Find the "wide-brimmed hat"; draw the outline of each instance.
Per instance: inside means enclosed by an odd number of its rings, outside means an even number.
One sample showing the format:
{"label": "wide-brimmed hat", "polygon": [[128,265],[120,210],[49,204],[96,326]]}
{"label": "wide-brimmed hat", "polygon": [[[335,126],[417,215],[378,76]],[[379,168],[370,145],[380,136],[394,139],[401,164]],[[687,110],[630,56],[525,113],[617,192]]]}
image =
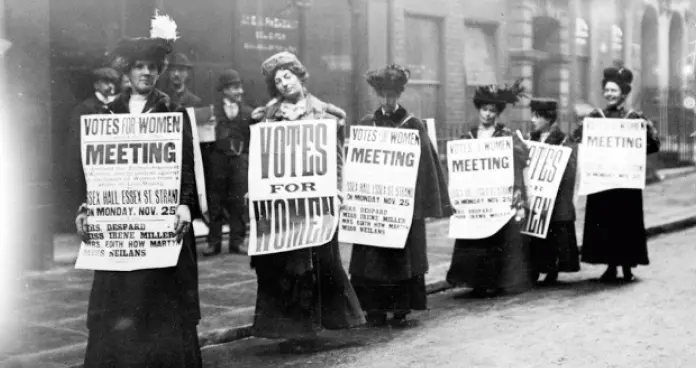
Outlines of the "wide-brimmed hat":
{"label": "wide-brimmed hat", "polygon": [[396,64],[391,64],[382,69],[370,71],[367,73],[365,77],[368,84],[378,91],[390,90],[392,91],[403,92],[405,86],[408,82],[410,77],[410,71],[406,68]]}
{"label": "wide-brimmed hat", "polygon": [[170,58],[169,63],[169,67],[181,67],[190,69],[194,66],[193,65],[188,58],[184,53],[180,52],[176,53]]}
{"label": "wide-brimmed hat", "polygon": [[161,15],[160,16],[157,11],[151,21],[151,26],[150,37],[124,38],[119,41],[116,46],[110,53],[113,61],[111,65],[119,68],[124,71],[131,67],[133,62],[137,60],[150,60],[156,62],[161,72],[167,61],[166,56],[172,52],[173,42],[178,38],[177,33],[177,25],[169,16]]}
{"label": "wide-brimmed hat", "polygon": [[223,71],[219,77],[217,86],[217,90],[220,91],[229,86],[235,84],[241,84],[241,79],[238,72],[234,69],[228,69]]}
{"label": "wide-brimmed hat", "polygon": [[496,106],[501,113],[505,108],[507,104],[516,104],[521,98],[525,96],[524,91],[524,86],[522,86],[522,79],[518,79],[510,86],[505,85],[501,87],[496,85],[481,86],[477,88],[474,94],[473,101],[474,105],[478,109],[485,105],[490,104],[496,105]]}

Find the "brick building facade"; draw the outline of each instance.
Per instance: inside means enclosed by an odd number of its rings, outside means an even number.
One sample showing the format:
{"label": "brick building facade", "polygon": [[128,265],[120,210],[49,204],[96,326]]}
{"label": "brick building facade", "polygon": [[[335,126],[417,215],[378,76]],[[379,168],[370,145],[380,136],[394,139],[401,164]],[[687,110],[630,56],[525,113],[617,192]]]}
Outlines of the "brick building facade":
{"label": "brick building facade", "polygon": [[[61,144],[71,122],[66,118],[74,105],[92,92],[86,77],[88,71],[103,62],[103,55],[123,36],[147,36],[150,17],[157,7],[177,20],[181,37],[175,51],[186,53],[195,65],[190,88],[208,104],[215,96],[214,84],[221,70],[232,67],[241,71],[250,105],[262,104],[267,98],[260,72],[260,62],[275,51],[286,49],[297,52],[310,71],[309,90],[318,96],[347,110],[350,122],[376,109],[377,100],[363,78],[366,71],[395,61],[412,69],[412,82],[403,98],[403,104],[417,116],[436,119],[440,147],[475,123],[477,112],[471,102],[476,85],[511,82],[521,77],[531,95],[557,98],[561,101],[562,125],[566,130],[575,127],[574,109],[580,103],[601,107],[601,70],[610,64],[621,63],[635,72],[631,103],[657,119],[668,162],[693,161],[693,146],[684,133],[694,131],[693,120],[680,106],[687,80],[683,71],[691,37],[696,41],[693,24],[694,4],[687,0],[493,0],[482,1],[467,0],[257,0],[211,1],[204,6],[187,0],[114,0],[94,6],[92,0],[31,1],[5,0],[1,19],[5,36],[13,45],[4,56],[17,129],[24,138],[28,190],[32,199],[23,216],[41,224],[26,245],[36,250],[30,267],[39,267],[52,255],[47,241],[54,231],[73,231],[72,219],[78,200],[67,195],[61,178],[75,173],[66,172],[60,159],[68,148]],[[507,109],[501,119],[513,128],[528,130],[529,112],[524,102],[520,107]]]}

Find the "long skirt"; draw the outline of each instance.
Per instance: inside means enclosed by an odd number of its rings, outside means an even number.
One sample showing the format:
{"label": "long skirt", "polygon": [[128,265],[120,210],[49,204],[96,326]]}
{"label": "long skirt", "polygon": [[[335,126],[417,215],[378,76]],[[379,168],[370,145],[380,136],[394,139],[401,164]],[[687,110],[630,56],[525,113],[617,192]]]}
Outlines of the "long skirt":
{"label": "long skirt", "polygon": [[532,264],[528,241],[520,234],[520,224],[512,219],[496,233],[485,239],[456,239],[450,268],[447,275],[447,280],[449,284],[479,289],[501,289],[506,292],[519,292],[527,290],[532,287],[536,273]]}
{"label": "long skirt", "polygon": [[96,271],[90,296],[87,322],[89,333],[84,368],[147,368],[151,367],[174,368],[193,368],[202,367],[201,355],[197,333],[197,325],[200,317],[195,241],[192,230],[186,235],[176,267],[132,271],[128,272]]}
{"label": "long skirt", "polygon": [[536,269],[540,273],[563,272],[576,272],[580,271],[580,262],[574,221],[558,221],[549,223],[549,228],[546,239],[530,237],[530,244],[533,262]]}
{"label": "long skirt", "polygon": [[[252,256],[252,267],[256,269],[258,286],[255,316],[252,330],[252,334],[257,337],[281,339],[312,339],[323,329],[347,329],[361,325],[366,322],[355,292],[342,265],[336,234],[331,242],[318,247],[260,256]],[[306,257],[311,257],[311,269],[300,272],[294,265],[303,263]]]}
{"label": "long skirt", "polygon": [[643,204],[642,191],[637,189],[618,189],[592,194],[587,197],[582,253],[582,261],[591,264],[604,264],[628,266],[649,265],[646,233],[643,216]]}
{"label": "long skirt", "polygon": [[350,266],[351,281],[355,289],[363,309],[369,313],[374,312],[407,312],[411,310],[427,310],[427,298],[424,274],[428,271],[426,232],[425,220],[414,218],[404,249],[391,249],[355,244],[353,248]]}

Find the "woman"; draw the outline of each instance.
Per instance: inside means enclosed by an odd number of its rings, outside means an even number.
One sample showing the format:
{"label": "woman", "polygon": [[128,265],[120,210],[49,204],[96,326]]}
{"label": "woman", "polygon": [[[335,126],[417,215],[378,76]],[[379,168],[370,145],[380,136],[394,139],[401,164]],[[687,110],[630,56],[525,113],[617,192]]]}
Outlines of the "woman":
{"label": "woman", "polygon": [[[649,265],[646,234],[643,216],[643,206],[642,189],[614,189],[592,194],[587,196],[585,220],[583,238],[582,261],[591,264],[608,264],[607,269],[599,280],[603,282],[617,282],[617,267],[622,266],[624,282],[635,280],[631,269],[639,265]],[[610,67],[605,69],[602,84],[607,105],[604,110],[596,110],[587,117],[594,118],[610,118],[643,119],[647,125],[646,137],[647,141],[646,154],[651,154],[659,151],[660,144],[654,124],[640,112],[625,109],[626,96],[631,92],[632,72],[625,68]],[[580,142],[582,138],[582,125],[574,133],[575,140]]]}
{"label": "woman", "polygon": [[375,327],[387,324],[387,312],[393,313],[393,325],[402,326],[406,324],[406,316],[413,310],[426,310],[426,301],[425,274],[428,270],[425,217],[449,217],[452,213],[445,177],[433,145],[430,140],[424,123],[406,111],[398,102],[409,77],[409,71],[397,65],[389,65],[385,69],[368,73],[367,81],[381,99],[381,106],[376,112],[362,119],[358,125],[419,130],[421,152],[417,176],[413,219],[404,249],[381,248],[354,243],[349,271],[351,275],[351,281],[354,286],[363,309],[367,311],[368,322]]}
{"label": "woman", "polygon": [[576,151],[571,137],[565,134],[557,124],[557,101],[552,99],[539,99],[531,99],[530,106],[532,117],[533,130],[530,136],[530,140],[552,145],[559,145],[569,147],[573,150],[562,177],[556,198],[546,238],[544,239],[533,237],[529,237],[532,256],[536,271],[547,274],[543,284],[552,284],[556,282],[559,272],[578,272],[580,268],[579,253],[576,241],[574,196],[576,169]]}
{"label": "woman", "polygon": [[[258,287],[256,309],[252,335],[259,337],[290,340],[280,345],[281,350],[300,352],[314,347],[317,334],[321,329],[346,329],[364,324],[365,320],[357,298],[342,265],[336,233],[331,241],[321,246],[268,255],[252,256],[251,265],[257,272]],[[339,125],[336,151],[338,166],[338,186],[340,194],[343,157],[343,135],[338,116],[329,112],[332,108],[309,93],[305,86],[309,74],[294,54],[282,52],[272,56],[263,63],[262,68],[269,93],[273,99],[265,108],[265,121],[289,121],[319,119],[333,119]]]}
{"label": "woman", "polygon": [[526,195],[523,172],[528,156],[528,150],[520,138],[497,120],[508,104],[516,104],[523,92],[520,80],[508,88],[499,88],[495,86],[479,87],[476,91],[473,101],[479,112],[479,120],[476,126],[460,138],[465,139],[475,139],[499,137],[514,137],[514,169],[513,206],[517,213],[496,233],[486,238],[478,239],[456,239],[450,269],[447,275],[447,281],[454,285],[465,285],[473,289],[472,294],[477,297],[491,296],[504,292],[513,292],[526,290],[532,286],[533,271],[530,265],[529,250],[520,232],[525,217]]}
{"label": "woman", "polygon": [[[84,368],[125,367],[145,368],[150,367],[179,368],[202,367],[201,356],[197,333],[197,326],[201,316],[198,295],[198,279],[195,240],[191,224],[192,211],[197,211],[197,200],[193,156],[193,145],[191,125],[186,112],[170,102],[168,97],[154,87],[164,68],[166,55],[171,52],[171,46],[167,38],[154,37],[121,40],[113,52],[120,61],[119,67],[128,77],[132,86],[108,106],[111,112],[117,114],[158,113],[183,112],[184,119],[180,202],[176,210],[177,221],[176,234],[183,242],[177,265],[173,267],[156,269],[146,269],[127,272],[107,271],[96,271],[89,300],[87,321],[89,333]],[[85,222],[88,212],[84,204],[78,212],[76,223],[80,235],[86,240]]]}

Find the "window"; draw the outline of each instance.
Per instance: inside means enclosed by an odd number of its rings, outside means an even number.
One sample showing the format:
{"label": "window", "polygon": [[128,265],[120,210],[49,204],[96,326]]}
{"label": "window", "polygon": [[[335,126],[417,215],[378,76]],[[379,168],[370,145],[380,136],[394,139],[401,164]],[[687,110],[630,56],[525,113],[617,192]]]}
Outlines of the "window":
{"label": "window", "polygon": [[466,121],[476,121],[478,112],[473,104],[472,98],[477,87],[483,85],[498,84],[498,77],[497,68],[498,62],[496,34],[497,32],[497,24],[468,23],[465,25],[464,52],[464,60],[466,80]]}
{"label": "window", "polygon": [[497,75],[496,71],[498,63],[497,58],[496,25],[477,25],[467,25],[465,28],[465,54],[464,58],[467,86],[475,86],[497,84]]}
{"label": "window", "polygon": [[440,89],[442,48],[440,24],[437,19],[407,15],[405,23],[406,39],[406,63],[411,72],[411,81],[412,87],[407,89],[402,98],[406,107],[417,116],[424,118],[435,118],[439,123],[440,119],[438,105]]}
{"label": "window", "polygon": [[340,107],[346,111],[349,116],[347,121],[354,121],[359,118],[353,110],[352,85],[353,65],[351,39],[351,18],[352,14],[349,1],[312,1],[306,17],[306,55],[303,61],[311,74],[308,83],[310,91],[321,99]]}

